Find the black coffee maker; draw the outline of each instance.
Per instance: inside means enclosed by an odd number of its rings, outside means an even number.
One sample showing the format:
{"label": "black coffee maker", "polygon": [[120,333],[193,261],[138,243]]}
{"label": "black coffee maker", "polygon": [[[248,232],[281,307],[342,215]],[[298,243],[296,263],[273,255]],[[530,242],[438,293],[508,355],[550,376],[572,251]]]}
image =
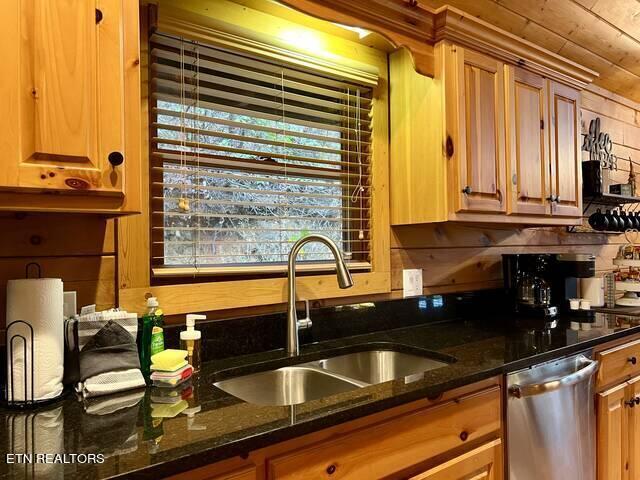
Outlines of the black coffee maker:
{"label": "black coffee maker", "polygon": [[550,254],[512,254],[503,256],[503,276],[506,290],[513,311],[524,316],[529,316],[543,318],[556,317],[559,308],[552,301],[552,272],[554,260],[554,256]]}
{"label": "black coffee maker", "polygon": [[516,312],[524,316],[543,318],[554,318],[560,311],[564,312],[569,311],[569,299],[578,297],[578,279],[591,277],[595,276],[595,256],[590,254],[546,254],[515,254],[503,255],[503,275],[505,287],[512,311]]}

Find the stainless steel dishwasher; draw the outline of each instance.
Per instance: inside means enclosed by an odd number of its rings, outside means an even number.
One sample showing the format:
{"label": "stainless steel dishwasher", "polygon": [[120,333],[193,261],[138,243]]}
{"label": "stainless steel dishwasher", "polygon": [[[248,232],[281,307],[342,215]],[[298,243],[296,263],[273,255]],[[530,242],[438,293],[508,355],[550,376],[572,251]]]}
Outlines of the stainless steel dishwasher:
{"label": "stainless steel dishwasher", "polygon": [[598,368],[598,362],[590,358],[591,352],[584,353],[541,364],[507,375],[507,442],[509,480],[596,480],[595,440],[594,376]]}

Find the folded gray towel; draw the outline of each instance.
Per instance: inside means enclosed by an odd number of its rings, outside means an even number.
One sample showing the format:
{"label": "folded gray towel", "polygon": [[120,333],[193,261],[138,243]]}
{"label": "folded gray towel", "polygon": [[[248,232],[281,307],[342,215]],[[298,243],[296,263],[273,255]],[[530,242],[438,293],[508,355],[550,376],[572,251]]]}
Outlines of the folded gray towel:
{"label": "folded gray towel", "polygon": [[145,386],[145,382],[141,372],[137,348],[134,337],[123,327],[114,321],[109,321],[90,339],[80,352],[79,359],[80,381],[76,389],[86,398],[108,394]]}
{"label": "folded gray towel", "polygon": [[109,321],[104,327],[89,340],[80,353],[80,380],[82,381],[101,373],[140,368],[139,357],[135,340],[127,330],[114,321]]}

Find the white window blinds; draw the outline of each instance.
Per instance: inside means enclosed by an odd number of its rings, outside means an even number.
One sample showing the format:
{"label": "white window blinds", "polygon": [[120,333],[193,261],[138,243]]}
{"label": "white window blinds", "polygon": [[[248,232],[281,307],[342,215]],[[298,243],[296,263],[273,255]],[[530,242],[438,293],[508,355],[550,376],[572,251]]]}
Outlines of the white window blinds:
{"label": "white window blinds", "polygon": [[[314,72],[211,46],[154,33],[150,40],[150,148],[152,207],[152,266],[156,275],[282,272],[293,242],[309,233],[322,233],[332,238],[342,249],[352,268],[370,268],[370,176],[372,108],[372,88]],[[310,269],[322,269],[332,263],[329,251],[322,245],[309,244],[300,252],[299,261]]]}

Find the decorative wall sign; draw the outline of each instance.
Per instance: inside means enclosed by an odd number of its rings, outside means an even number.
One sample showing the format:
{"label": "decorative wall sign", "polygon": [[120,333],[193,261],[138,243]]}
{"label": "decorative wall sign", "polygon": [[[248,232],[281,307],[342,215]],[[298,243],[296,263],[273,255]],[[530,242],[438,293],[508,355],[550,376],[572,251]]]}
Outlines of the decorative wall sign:
{"label": "decorative wall sign", "polygon": [[600,127],[600,117],[591,120],[589,127],[589,133],[584,136],[582,150],[590,153],[590,160],[595,160],[600,162],[603,168],[613,170],[617,170],[617,158],[612,152],[613,143],[608,133],[601,132]]}

